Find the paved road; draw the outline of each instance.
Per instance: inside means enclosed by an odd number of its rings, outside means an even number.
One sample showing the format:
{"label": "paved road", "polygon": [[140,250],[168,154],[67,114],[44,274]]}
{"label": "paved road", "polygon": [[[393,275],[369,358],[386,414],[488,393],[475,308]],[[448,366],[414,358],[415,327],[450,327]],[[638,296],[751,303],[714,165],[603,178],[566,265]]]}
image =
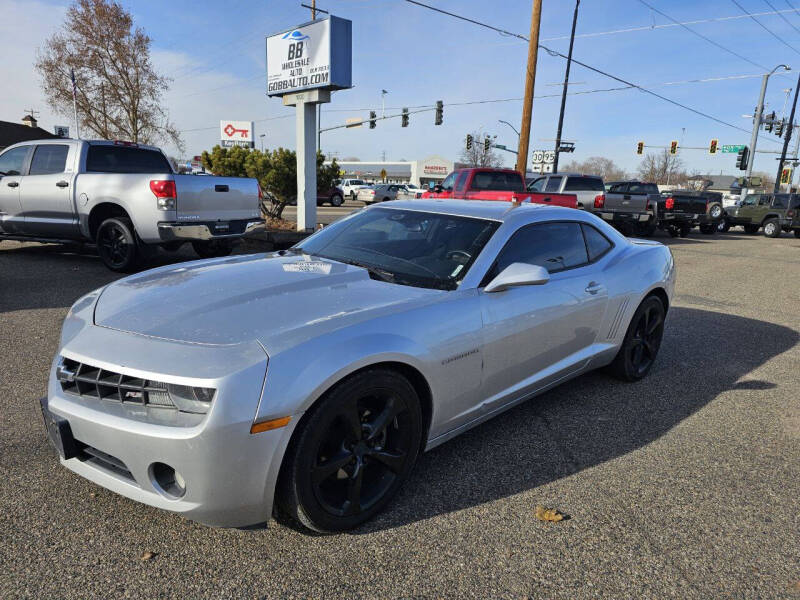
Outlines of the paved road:
{"label": "paved road", "polygon": [[[341,207],[333,207],[329,205],[317,206],[317,223],[321,223],[327,225],[354,211],[364,207],[364,203],[348,199]],[[296,221],[297,210],[296,206],[287,206],[284,210],[282,217],[291,221]]]}
{"label": "paved road", "polygon": [[[61,253],[64,248],[1,242],[0,250],[0,598],[178,597],[455,598],[791,598],[800,595],[800,349],[800,240],[730,235],[714,238],[698,235],[670,242],[679,268],[678,289],[658,363],[648,380],[627,386],[598,373],[586,376],[516,408],[423,456],[406,488],[384,515],[350,535],[308,537],[278,524],[250,531],[210,529],[117,496],[60,468],[46,440],[35,400],[45,392],[46,375],[69,304],[83,293],[115,278],[92,256]],[[536,504],[556,507],[571,517],[556,525],[534,519]],[[156,553],[152,560],[140,561],[143,551]]]}

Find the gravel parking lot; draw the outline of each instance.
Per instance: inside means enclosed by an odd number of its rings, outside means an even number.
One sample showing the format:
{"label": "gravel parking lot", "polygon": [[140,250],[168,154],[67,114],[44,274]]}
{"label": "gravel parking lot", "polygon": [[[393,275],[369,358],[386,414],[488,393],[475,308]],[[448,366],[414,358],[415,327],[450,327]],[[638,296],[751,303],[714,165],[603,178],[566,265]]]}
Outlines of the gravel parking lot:
{"label": "gravel parking lot", "polygon": [[[0,597],[121,597],[530,598],[800,598],[800,240],[790,237],[771,239],[734,233],[713,237],[694,234],[686,239],[669,240],[679,268],[677,298],[670,311],[661,353],[651,376],[638,384],[622,384],[600,373],[585,376],[518,407],[423,456],[406,488],[383,515],[349,535],[310,537],[273,522],[266,528],[247,530],[211,529],[114,495],[60,467],[43,431],[37,399],[45,393],[48,366],[56,350],[61,322],[73,300],[115,278],[91,252],[76,253],[65,247],[0,241],[0,565]],[[555,507],[570,518],[554,525],[536,520],[535,506]]]}

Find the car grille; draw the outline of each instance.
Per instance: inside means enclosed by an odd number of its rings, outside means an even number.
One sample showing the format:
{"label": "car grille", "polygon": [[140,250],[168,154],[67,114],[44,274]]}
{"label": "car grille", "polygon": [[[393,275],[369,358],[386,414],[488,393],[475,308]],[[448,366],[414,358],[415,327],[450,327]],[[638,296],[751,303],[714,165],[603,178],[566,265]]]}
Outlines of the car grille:
{"label": "car grille", "polygon": [[138,378],[125,375],[69,359],[63,358],[57,368],[57,377],[64,392],[86,398],[162,408],[176,409],[168,393],[166,383]]}

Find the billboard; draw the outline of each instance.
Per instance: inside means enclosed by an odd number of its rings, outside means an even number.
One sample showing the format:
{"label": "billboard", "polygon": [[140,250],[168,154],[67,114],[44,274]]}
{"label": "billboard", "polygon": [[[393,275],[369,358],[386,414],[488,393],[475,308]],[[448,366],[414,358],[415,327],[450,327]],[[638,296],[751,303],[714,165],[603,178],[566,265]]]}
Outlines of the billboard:
{"label": "billboard", "polygon": [[306,90],[319,89],[335,90],[352,87],[351,79],[352,65],[352,22],[331,15],[267,37],[266,41],[267,87],[267,96],[280,96]]}
{"label": "billboard", "polygon": [[221,146],[226,147],[241,146],[250,148],[254,148],[254,121],[247,121],[220,120],[220,134]]}

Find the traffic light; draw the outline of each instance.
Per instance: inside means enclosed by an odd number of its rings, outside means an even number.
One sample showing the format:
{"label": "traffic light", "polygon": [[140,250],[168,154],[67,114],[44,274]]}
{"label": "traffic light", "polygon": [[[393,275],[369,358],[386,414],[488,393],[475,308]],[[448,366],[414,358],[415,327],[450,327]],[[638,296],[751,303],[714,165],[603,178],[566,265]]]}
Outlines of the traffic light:
{"label": "traffic light", "polygon": [[639,141],[637,144],[637,148],[636,153],[638,155],[642,155],[643,153],[644,145],[645,145],[643,141]]}
{"label": "traffic light", "polygon": [[443,101],[440,100],[436,102],[435,121],[435,125],[441,125],[443,121]]}
{"label": "traffic light", "polygon": [[487,136],[484,140],[484,153],[488,153],[491,145],[491,141],[489,137]]}
{"label": "traffic light", "polygon": [[712,139],[710,142],[709,150],[709,154],[716,154],[718,150],[718,139]]}
{"label": "traffic light", "polygon": [[765,131],[770,132],[773,130],[774,123],[776,115],[774,111],[768,115],[764,119],[765,122],[764,127]]}
{"label": "traffic light", "polygon": [[404,107],[402,110],[401,126],[403,127],[407,127],[409,123],[409,112],[408,108]]}
{"label": "traffic light", "polygon": [[467,134],[466,139],[466,150],[471,150],[473,143],[473,137],[471,134]]}
{"label": "traffic light", "polygon": [[375,111],[370,111],[370,117],[369,128],[373,130],[376,126],[376,120],[377,116]]}
{"label": "traffic light", "polygon": [[670,142],[670,146],[669,153],[673,155],[677,154],[678,145],[678,141],[674,140]]}
{"label": "traffic light", "polygon": [[792,168],[785,168],[781,170],[780,183],[783,184],[787,184],[791,183],[792,175]]}
{"label": "traffic light", "polygon": [[736,168],[740,170],[747,170],[747,166],[749,155],[749,150],[747,146],[745,146],[738,151],[737,155]]}
{"label": "traffic light", "polygon": [[783,119],[775,124],[775,133],[780,139],[783,135],[785,126],[785,120]]}

